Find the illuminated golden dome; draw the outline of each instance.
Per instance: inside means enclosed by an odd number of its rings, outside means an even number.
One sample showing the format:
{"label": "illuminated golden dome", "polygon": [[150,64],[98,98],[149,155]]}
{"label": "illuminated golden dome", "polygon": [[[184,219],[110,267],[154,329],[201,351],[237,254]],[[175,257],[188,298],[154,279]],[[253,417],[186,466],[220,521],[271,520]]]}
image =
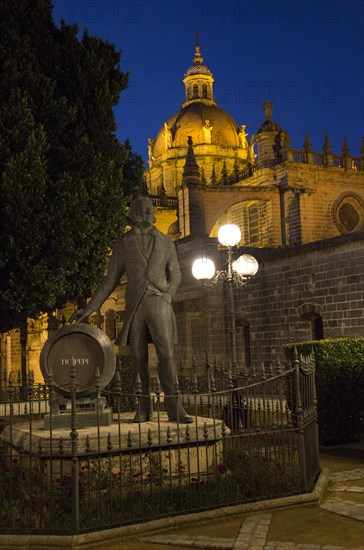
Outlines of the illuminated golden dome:
{"label": "illuminated golden dome", "polygon": [[[208,104],[199,101],[190,103],[170,118],[166,123],[171,133],[171,148],[187,147],[187,142],[188,136],[192,137],[194,147],[204,144],[218,145],[225,147],[239,147],[239,136],[240,128],[231,116],[225,111],[216,105]],[[153,153],[156,160],[165,150],[166,136],[166,128],[164,125],[157,135]]]}
{"label": "illuminated golden dome", "polygon": [[146,174],[149,190],[152,195],[163,193],[171,196],[175,196],[183,178],[183,172],[188,150],[187,145],[190,137],[193,143],[193,152],[200,171],[201,185],[219,183],[224,178],[234,176],[246,167],[250,146],[246,138],[245,125],[238,126],[234,119],[228,113],[218,106],[213,94],[213,87],[214,79],[208,67],[204,65],[199,45],[197,41],[193,63],[184,74],[185,100],[182,105],[182,109],[166,120],[157,135],[156,139],[148,138],[149,169]]}

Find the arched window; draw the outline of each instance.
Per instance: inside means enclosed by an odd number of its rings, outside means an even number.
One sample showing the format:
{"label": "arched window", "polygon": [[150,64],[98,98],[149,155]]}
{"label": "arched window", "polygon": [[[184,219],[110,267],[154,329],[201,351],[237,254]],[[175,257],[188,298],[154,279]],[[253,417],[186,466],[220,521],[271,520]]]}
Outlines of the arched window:
{"label": "arched window", "polygon": [[[321,315],[322,306],[319,303],[308,302],[303,304],[296,309],[298,316],[302,319],[309,322],[311,326],[311,338],[314,340],[320,340],[324,339],[323,319]],[[312,275],[310,280],[314,280]]]}
{"label": "arched window", "polygon": [[203,84],[202,89],[202,96],[203,98],[207,98],[207,84]]}
{"label": "arched window", "polygon": [[199,94],[198,93],[198,84],[194,84],[193,87],[193,98],[198,98]]}
{"label": "arched window", "polygon": [[254,203],[249,206],[247,210],[247,215],[248,213],[247,219],[249,235],[249,244],[254,244],[259,243],[260,239],[260,219],[259,212],[258,203]]}
{"label": "arched window", "polygon": [[324,338],[323,325],[323,320],[321,316],[317,315],[311,320],[312,338],[314,340],[323,340]]}

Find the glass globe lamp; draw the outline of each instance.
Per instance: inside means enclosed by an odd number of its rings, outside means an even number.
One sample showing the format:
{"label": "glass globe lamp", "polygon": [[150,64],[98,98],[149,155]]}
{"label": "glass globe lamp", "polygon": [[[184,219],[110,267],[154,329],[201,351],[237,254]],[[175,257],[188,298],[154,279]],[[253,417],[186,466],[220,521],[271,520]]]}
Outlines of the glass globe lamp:
{"label": "glass globe lamp", "polygon": [[253,277],[257,273],[259,266],[258,261],[252,256],[248,254],[243,254],[236,260],[232,263],[232,267],[233,271],[237,272],[239,275],[247,277]]}
{"label": "glass globe lamp", "polygon": [[215,274],[215,266],[213,261],[209,259],[205,258],[201,258],[195,260],[192,267],[192,273],[195,278],[199,280],[202,279],[211,279]]}
{"label": "glass globe lamp", "polygon": [[241,238],[241,232],[238,226],[234,224],[226,224],[221,226],[218,232],[218,238],[219,242],[223,245],[232,247],[239,243]]}

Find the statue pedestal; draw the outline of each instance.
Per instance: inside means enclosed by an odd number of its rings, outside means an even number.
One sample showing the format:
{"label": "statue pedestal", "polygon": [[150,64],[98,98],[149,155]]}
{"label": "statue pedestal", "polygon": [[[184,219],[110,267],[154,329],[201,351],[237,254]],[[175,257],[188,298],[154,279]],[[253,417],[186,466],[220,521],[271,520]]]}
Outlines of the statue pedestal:
{"label": "statue pedestal", "polygon": [[161,412],[158,419],[139,424],[133,422],[134,412],[120,414],[119,420],[115,418],[110,426],[103,426],[82,428],[77,426],[77,437],[75,455],[72,451],[72,441],[69,428],[52,428],[52,439],[49,430],[45,428],[42,420],[32,421],[31,431],[28,423],[6,426],[0,437],[4,446],[12,449],[12,456],[23,455],[38,457],[50,466],[45,469],[55,478],[59,477],[60,473],[64,474],[71,471],[73,455],[79,457],[80,463],[98,457],[106,462],[109,456],[120,456],[125,468],[133,472],[140,468],[140,462],[153,454],[169,476],[173,477],[183,465],[188,468],[189,474],[197,477],[205,474],[222,460],[223,446],[223,438],[231,432],[226,428],[222,434],[222,421],[203,417],[195,417],[192,424],[179,424],[168,421],[167,413]]}
{"label": "statue pedestal", "polygon": [[[106,451],[111,445],[112,450],[131,451],[142,448],[148,448],[196,442],[210,443],[221,440],[223,436],[221,432],[222,421],[205,417],[194,417],[194,422],[190,424],[178,424],[174,422],[169,422],[166,412],[159,412],[159,421],[153,419],[139,424],[133,422],[135,412],[120,413],[120,422],[118,422],[117,415],[113,414],[113,422],[109,425],[96,427],[91,425],[84,427],[78,423],[83,417],[81,413],[76,415],[77,443],[77,454],[101,450]],[[52,417],[52,440],[51,442],[49,428],[46,428],[42,420],[33,420],[31,432],[29,428],[29,423],[13,424],[11,428],[12,438],[10,442],[10,425],[6,426],[1,435],[3,443],[11,444],[13,448],[21,448],[27,453],[32,452],[37,453],[40,444],[45,454],[58,455],[59,442],[61,438],[63,457],[71,454],[71,446],[70,427],[55,427],[53,423],[54,417]],[[225,427],[225,436],[231,432]]]}
{"label": "statue pedestal", "polygon": [[[106,407],[106,398],[102,397],[98,399],[86,398],[80,398],[78,397],[76,401],[76,421],[77,429],[99,426],[110,426],[113,421],[111,408]],[[51,409],[52,415],[48,414],[44,415],[44,428],[53,430],[64,429],[71,429],[71,399],[59,396],[51,402]]]}

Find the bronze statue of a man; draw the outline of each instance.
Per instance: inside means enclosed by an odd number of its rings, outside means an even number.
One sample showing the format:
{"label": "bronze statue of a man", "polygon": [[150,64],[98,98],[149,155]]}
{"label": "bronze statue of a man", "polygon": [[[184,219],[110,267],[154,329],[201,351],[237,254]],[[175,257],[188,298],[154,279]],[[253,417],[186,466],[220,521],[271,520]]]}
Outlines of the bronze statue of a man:
{"label": "bronze statue of a man", "polygon": [[123,326],[115,341],[117,345],[129,344],[133,361],[134,380],[139,373],[143,393],[134,421],[142,422],[150,420],[152,413],[152,405],[150,397],[150,376],[148,366],[148,342],[154,343],[158,360],[158,373],[165,396],[166,407],[169,420],[188,423],[193,421],[184,409],[180,397],[175,395],[175,388],[177,371],[174,359],[174,344],[176,340],[176,324],[171,302],[181,281],[181,275],[174,244],[171,238],[163,234],[153,226],[155,221],[153,204],[148,197],[140,196],[131,203],[129,216],[132,223],[132,229],[121,236],[115,243],[108,270],[103,280],[85,309],[75,313],[71,319],[78,319],[80,323],[101,306],[118,284],[122,275],[126,273],[128,280],[126,290]]}

